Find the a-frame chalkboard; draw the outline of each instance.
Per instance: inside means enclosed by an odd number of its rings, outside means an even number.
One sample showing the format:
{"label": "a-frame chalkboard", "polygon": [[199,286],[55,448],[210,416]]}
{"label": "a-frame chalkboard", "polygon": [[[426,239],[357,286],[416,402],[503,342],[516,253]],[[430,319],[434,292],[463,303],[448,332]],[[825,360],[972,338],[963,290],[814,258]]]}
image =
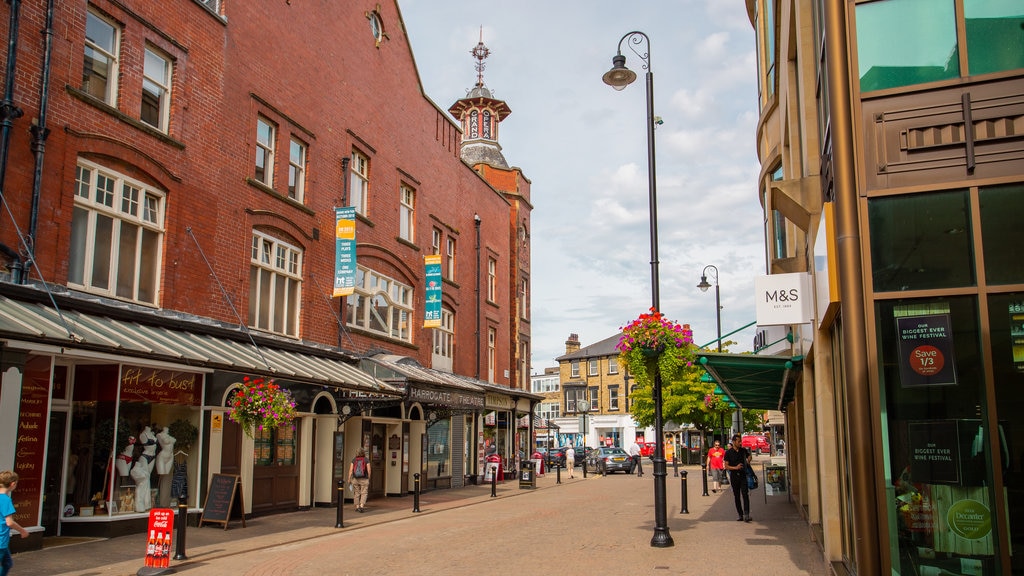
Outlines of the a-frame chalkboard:
{"label": "a-frame chalkboard", "polygon": [[237,500],[237,509],[241,517],[242,526],[245,527],[244,507],[241,486],[241,479],[239,475],[221,474],[213,474],[210,481],[210,486],[198,526],[202,527],[204,523],[221,523],[226,531],[231,517],[231,512]]}

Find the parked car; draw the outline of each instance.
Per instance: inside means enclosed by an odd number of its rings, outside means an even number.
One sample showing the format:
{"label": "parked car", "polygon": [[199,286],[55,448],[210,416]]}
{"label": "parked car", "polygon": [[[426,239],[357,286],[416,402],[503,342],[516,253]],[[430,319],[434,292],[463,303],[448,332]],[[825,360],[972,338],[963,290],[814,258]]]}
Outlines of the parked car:
{"label": "parked car", "polygon": [[748,449],[753,453],[760,455],[764,453],[770,453],[770,445],[766,437],[763,435],[750,434],[752,435],[744,435],[741,442],[742,446]]}
{"label": "parked car", "polygon": [[[566,451],[568,447],[561,447],[548,449],[545,453],[545,465],[551,469],[557,465],[564,469],[566,466]],[[583,449],[579,448],[574,448],[575,452],[575,466],[579,466],[583,458]]]}
{"label": "parked car", "polygon": [[602,470],[606,473],[618,471],[626,472],[627,474],[632,473],[634,464],[632,459],[625,451],[620,448],[610,447],[600,447],[587,452],[584,463],[588,472],[600,473]]}

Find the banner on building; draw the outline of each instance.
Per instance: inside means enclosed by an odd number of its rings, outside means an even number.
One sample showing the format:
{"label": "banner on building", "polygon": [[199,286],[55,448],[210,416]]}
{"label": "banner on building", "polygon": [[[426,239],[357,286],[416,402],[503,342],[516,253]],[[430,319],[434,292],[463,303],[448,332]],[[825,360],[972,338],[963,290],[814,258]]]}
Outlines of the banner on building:
{"label": "banner on building", "polygon": [[424,255],[426,285],[424,313],[424,328],[437,328],[441,326],[442,291],[441,254]]}
{"label": "banner on building", "polygon": [[334,280],[333,297],[337,297],[350,295],[354,293],[356,270],[355,207],[335,207],[336,267]]}
{"label": "banner on building", "polygon": [[900,360],[899,364],[902,387],[949,385],[958,384],[955,367],[954,346],[949,313],[932,315],[905,317],[897,318]]}

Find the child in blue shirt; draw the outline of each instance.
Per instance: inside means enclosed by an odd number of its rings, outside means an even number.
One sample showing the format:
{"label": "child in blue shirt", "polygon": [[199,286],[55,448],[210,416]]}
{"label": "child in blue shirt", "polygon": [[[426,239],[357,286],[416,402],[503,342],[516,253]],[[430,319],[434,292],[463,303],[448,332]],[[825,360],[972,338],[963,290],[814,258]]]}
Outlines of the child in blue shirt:
{"label": "child in blue shirt", "polygon": [[12,501],[11,494],[16,487],[19,478],[18,474],[12,471],[1,471],[0,476],[0,515],[5,520],[0,525],[0,576],[7,576],[13,564],[13,560],[9,548],[11,529],[15,530],[24,538],[28,538],[28,532],[14,520],[13,516],[16,512]]}

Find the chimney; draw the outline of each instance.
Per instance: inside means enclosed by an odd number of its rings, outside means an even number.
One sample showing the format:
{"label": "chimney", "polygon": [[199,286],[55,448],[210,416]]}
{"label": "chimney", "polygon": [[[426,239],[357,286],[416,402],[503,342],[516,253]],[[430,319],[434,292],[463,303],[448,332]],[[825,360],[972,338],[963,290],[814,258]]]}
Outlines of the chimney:
{"label": "chimney", "polygon": [[578,334],[572,332],[569,337],[565,342],[566,350],[566,355],[576,351],[580,350],[581,346],[580,345]]}

